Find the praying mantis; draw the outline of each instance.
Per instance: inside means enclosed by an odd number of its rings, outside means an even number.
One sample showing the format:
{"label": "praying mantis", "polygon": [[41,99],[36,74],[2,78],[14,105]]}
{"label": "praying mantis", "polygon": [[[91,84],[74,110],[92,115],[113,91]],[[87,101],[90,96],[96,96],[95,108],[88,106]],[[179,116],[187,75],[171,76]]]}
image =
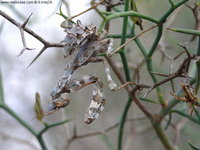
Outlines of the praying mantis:
{"label": "praying mantis", "polygon": [[77,69],[90,63],[96,63],[103,62],[105,69],[105,71],[109,85],[110,89],[114,90],[117,86],[111,77],[109,68],[105,61],[102,57],[98,56],[98,54],[103,53],[109,53],[112,49],[112,39],[106,39],[100,34],[96,32],[96,27],[91,25],[87,26],[82,25],[79,19],[75,25],[67,21],[62,22],[61,27],[63,27],[67,33],[67,35],[63,42],[65,44],[64,49],[64,56],[66,57],[75,53],[76,53],[74,59],[66,65],[64,73],[61,79],[57,83],[55,87],[52,90],[50,94],[52,98],[49,107],[49,111],[55,111],[66,106],[70,103],[70,100],[62,98],[62,93],[74,93],[87,85],[94,84],[93,87],[92,99],[88,109],[85,116],[85,123],[89,124],[97,118],[98,118],[101,112],[103,111],[106,101],[103,94],[103,84],[101,80],[97,76],[93,74],[85,75],[79,78],[72,78],[74,73]]}
{"label": "praying mantis", "polygon": [[171,92],[171,95],[175,97],[174,98],[177,100],[181,100],[179,101],[185,102],[189,104],[190,112],[191,116],[193,112],[193,105],[196,106],[198,106],[199,108],[200,104],[200,98],[196,95],[194,90],[190,84],[186,83],[185,84],[182,80],[181,82],[181,86],[183,90],[184,94],[184,96],[177,96],[175,93]]}

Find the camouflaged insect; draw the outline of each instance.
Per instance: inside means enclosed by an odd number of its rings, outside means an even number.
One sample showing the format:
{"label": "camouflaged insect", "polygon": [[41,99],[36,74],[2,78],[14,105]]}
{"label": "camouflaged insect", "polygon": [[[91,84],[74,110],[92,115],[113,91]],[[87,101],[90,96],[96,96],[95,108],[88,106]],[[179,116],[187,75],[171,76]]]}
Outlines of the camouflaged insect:
{"label": "camouflaged insect", "polygon": [[195,91],[191,85],[187,83],[184,83],[182,80],[181,82],[181,86],[183,90],[184,96],[177,96],[175,93],[171,92],[170,93],[176,100],[180,100],[181,101],[189,104],[190,112],[191,116],[192,115],[194,108],[193,110],[193,106],[195,106],[200,107],[200,99],[195,93]]}
{"label": "camouflaged insect", "polygon": [[96,27],[91,25],[87,26],[83,26],[79,20],[78,20],[76,24],[72,24],[71,22],[65,21],[61,23],[61,27],[63,27],[67,33],[67,35],[63,41],[61,42],[65,44],[64,49],[64,56],[67,57],[68,55],[72,55],[72,54],[76,49],[80,49],[84,44],[85,41],[90,40],[97,40],[99,38],[99,34],[96,33]]}
{"label": "camouflaged insect", "polygon": [[87,26],[82,25],[79,20],[75,25],[67,21],[64,21],[61,25],[65,30],[67,34],[65,38],[62,42],[65,44],[64,49],[64,56],[66,57],[75,53],[74,59],[66,65],[64,73],[62,77],[53,89],[51,93],[52,100],[49,106],[49,111],[54,111],[66,106],[69,104],[70,100],[62,98],[61,95],[64,93],[73,93],[86,86],[94,83],[92,100],[90,104],[87,112],[85,116],[85,122],[89,124],[98,117],[104,108],[105,102],[103,95],[103,85],[99,78],[93,74],[83,76],[79,78],[72,79],[73,74],[75,70],[89,63],[94,63],[103,62],[104,64],[105,70],[109,84],[110,89],[114,89],[116,86],[110,75],[110,71],[108,66],[105,62],[104,59],[98,56],[99,53],[109,53],[112,49],[112,40],[103,38],[101,34],[97,33],[96,29],[97,28],[91,25]]}

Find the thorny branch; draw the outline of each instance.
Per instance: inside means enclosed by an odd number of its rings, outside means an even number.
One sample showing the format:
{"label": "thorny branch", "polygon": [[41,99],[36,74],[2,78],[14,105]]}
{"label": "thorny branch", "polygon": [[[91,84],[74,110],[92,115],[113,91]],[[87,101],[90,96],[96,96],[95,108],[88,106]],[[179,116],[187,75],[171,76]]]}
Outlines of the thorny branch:
{"label": "thorny branch", "polygon": [[[130,69],[131,70],[133,71],[132,75],[132,79],[135,83],[139,83],[140,79],[140,77],[139,72],[141,68],[145,63],[145,59],[144,58],[140,58],[135,62],[137,63],[134,63],[130,60],[132,59],[127,58],[129,59],[128,65]],[[116,67],[118,68],[119,72],[123,72],[123,68],[122,63],[118,62],[115,62]]]}
{"label": "thorny branch", "polygon": [[27,47],[27,46],[24,33],[24,29],[26,25],[28,22],[28,21],[30,18],[32,14],[27,18],[27,19],[21,26],[20,28],[19,26],[20,34],[21,32],[21,37],[23,45],[23,49],[21,51],[18,56],[21,56],[25,50],[34,50],[32,49]]}
{"label": "thorny branch", "polygon": [[[165,30],[164,29],[163,34],[160,41],[158,46],[158,50],[161,52],[162,56],[162,57],[161,61],[163,62],[165,58],[169,60],[171,65],[170,66],[170,73],[174,72],[173,71],[173,66],[175,59],[176,58],[172,58],[166,51],[167,49],[171,49],[174,47],[167,46],[165,43],[166,38],[168,31],[169,30]],[[176,19],[177,15],[179,14],[183,7],[184,6],[182,6],[178,8],[174,11],[173,15],[171,15],[166,23],[166,28],[170,28]]]}
{"label": "thorny branch", "polygon": [[[181,77],[188,78],[188,72],[191,60],[197,59],[197,56],[195,55],[191,55],[188,51],[186,47],[187,46],[184,46],[180,44],[179,44],[183,49],[184,47],[185,53],[186,51],[187,56],[183,61],[179,67],[176,72],[168,75],[163,75],[161,76],[165,76],[168,78],[164,78],[166,79],[159,81],[161,82],[156,83],[148,90],[144,96],[145,97],[155,88],[165,83],[174,79],[174,78]],[[158,73],[156,73],[152,72],[152,73],[156,74]],[[159,75],[160,75],[162,74],[158,74]]]}
{"label": "thorny branch", "polygon": [[[144,88],[149,88],[149,86],[148,85],[140,84],[133,82],[126,82],[123,77],[121,73],[120,73],[115,65],[111,60],[110,58],[106,57],[107,60],[110,65],[115,73],[122,84],[121,88],[122,87],[126,87],[125,88],[132,99],[138,106],[148,118],[152,121],[156,120],[155,116],[150,113],[143,105],[139,100],[136,95],[136,92],[143,89]],[[20,31],[22,39],[23,45],[23,49],[20,54],[22,54],[25,50],[29,50],[29,48],[27,48],[25,39],[24,35],[24,31],[25,31],[33,36],[37,39],[44,44],[44,45],[40,52],[36,57],[31,63],[30,66],[47,48],[52,47],[62,47],[65,45],[54,43],[50,43],[46,41],[41,37],[28,28],[25,27],[30,17],[25,21],[24,25],[17,22],[9,16],[0,10],[0,15],[2,16],[18,27]],[[184,77],[188,78],[188,71],[190,63],[192,59],[196,59],[196,55],[190,55],[186,47],[181,45],[185,50],[187,57],[185,58],[180,66],[176,72],[169,75],[162,75],[166,77],[168,77],[167,78],[153,85],[150,89],[146,95],[152,90],[157,87],[177,77]],[[92,133],[89,133],[85,135],[81,135],[79,136],[75,135],[70,139],[69,140],[69,145],[74,139],[81,138],[82,138],[99,134],[103,133],[100,131]],[[100,1],[98,5],[94,5],[89,9],[79,14],[78,15],[80,15],[92,9],[94,9],[101,3],[105,1],[103,0],[101,1]],[[109,131],[119,125],[118,124],[118,123],[106,128],[103,132]],[[164,53],[163,54],[170,60],[175,60],[179,55],[177,57],[173,58],[172,58]],[[158,126],[157,127],[156,132],[159,132],[159,122],[158,120],[158,125],[153,124],[155,129],[156,127],[154,126]],[[138,37],[138,36],[131,38],[129,42],[130,42],[136,38]],[[120,49],[129,43],[124,43],[119,49]],[[70,20],[75,17],[78,16],[76,15],[68,19]],[[130,86],[130,84],[134,84],[134,87]],[[147,31],[144,31],[140,34],[142,34]],[[117,50],[113,52],[117,52],[119,50]],[[159,24],[155,26],[156,28]],[[175,5],[172,2],[173,6]],[[152,28],[148,29],[149,30]]]}
{"label": "thorny branch", "polygon": [[[24,34],[23,35],[24,31],[25,31],[30,34],[44,44],[43,48],[41,50],[34,60],[31,62],[29,66],[48,48],[51,47],[64,47],[64,45],[62,44],[55,43],[51,43],[45,40],[40,36],[36,33],[30,29],[24,26],[27,24],[27,23],[30,17],[24,22],[26,23],[22,24],[18,22],[8,15],[2,11],[0,9],[0,15],[2,16],[16,26],[17,26],[22,34],[22,40],[25,48],[26,48],[26,44]],[[148,86],[142,85],[137,85],[137,87],[135,91],[138,89],[142,88],[146,88]],[[114,126],[118,126],[117,125],[113,125],[113,127],[110,127],[106,130],[105,131],[112,129]],[[139,101],[138,100],[138,105],[141,107],[143,107],[142,104],[141,105]],[[144,109],[143,108],[144,112],[147,112],[146,114],[149,114],[147,113],[149,112]],[[127,88],[129,91],[131,94],[131,90],[128,88]],[[128,84],[126,83],[122,80],[123,82],[121,83]],[[22,51],[21,53],[23,53]]]}
{"label": "thorny branch", "polygon": [[[44,39],[39,35],[32,30],[24,26],[27,24],[29,18],[24,22],[26,23],[22,24],[17,21],[11,17],[1,10],[0,11],[0,15],[13,24],[18,27],[20,31],[22,34],[21,33],[23,43],[25,42],[26,44],[25,40],[25,38],[23,34],[23,31],[25,31],[34,37],[42,43],[43,43],[44,46],[43,47],[40,51],[39,53],[33,60],[29,65],[29,66],[44,52],[47,48],[54,47],[64,47],[64,45],[59,43],[53,43],[49,42]],[[23,50],[25,48],[27,49],[26,45],[25,43]]]}
{"label": "thorny branch", "polygon": [[187,118],[182,118],[184,119],[181,119],[179,123],[175,126],[175,136],[173,142],[176,146],[180,137],[180,133],[182,128],[184,127],[188,120]]}
{"label": "thorny branch", "polygon": [[[143,112],[148,118],[153,118],[152,114],[148,111],[138,99],[135,94],[136,94],[137,91],[142,89],[145,88],[149,88],[149,86],[148,85],[140,84],[135,84],[135,88],[132,89],[130,86],[131,85],[128,85],[124,86],[126,90],[129,94],[129,95],[136,104]],[[112,62],[110,58],[106,57],[106,59],[116,75],[122,84],[126,84],[126,82],[123,78],[121,74],[118,70],[114,63]]]}
{"label": "thorny branch", "polygon": [[[119,125],[118,121],[117,123],[115,123],[105,128],[100,131],[93,132],[80,135],[76,135],[76,131],[73,136],[67,140],[67,146],[66,144],[65,149],[68,149],[73,141],[77,139],[80,139],[89,137],[99,135],[103,133],[106,133],[118,127]],[[135,121],[144,120],[148,118],[144,116],[140,117],[131,117],[126,119],[126,122],[130,122]],[[144,130],[141,130],[141,128],[137,131],[141,132]]]}
{"label": "thorny branch", "polygon": [[127,45],[134,40],[145,33],[155,28],[160,25],[162,24],[158,24],[156,25],[151,27],[143,31],[139,34],[133,37],[119,47],[110,53],[108,56],[111,56],[117,52],[122,48]]}
{"label": "thorny branch", "polygon": [[[200,8],[199,4],[195,3],[193,7],[189,5],[186,4],[186,6],[190,9],[191,9],[192,12],[195,19],[195,28],[194,26],[195,30],[200,30],[200,11],[199,13]],[[190,40],[191,42],[195,40],[196,36],[194,34]]]}

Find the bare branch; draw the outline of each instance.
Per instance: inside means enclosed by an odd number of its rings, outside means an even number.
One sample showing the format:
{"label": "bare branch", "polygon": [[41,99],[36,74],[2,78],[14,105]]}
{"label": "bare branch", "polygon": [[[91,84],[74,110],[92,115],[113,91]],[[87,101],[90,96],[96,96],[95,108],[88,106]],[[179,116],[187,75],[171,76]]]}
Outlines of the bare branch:
{"label": "bare branch", "polygon": [[95,8],[105,1],[106,0],[102,0],[98,3],[93,5],[89,8],[82,12],[78,14],[68,18],[67,20],[69,21],[87,12]]}
{"label": "bare branch", "polygon": [[156,25],[151,27],[143,31],[139,34],[133,37],[126,42],[116,49],[114,50],[110,53],[107,55],[110,57],[117,52],[122,48],[127,45],[132,41],[134,40],[145,33],[155,28],[156,27],[157,27],[162,24],[158,24]]}
{"label": "bare branch", "polygon": [[[191,60],[198,58],[195,56],[197,55],[191,55],[187,49],[187,47],[182,45],[183,44],[179,44],[179,46],[181,46],[185,51],[187,55],[187,56],[183,61],[179,67],[176,72],[168,75],[163,75],[163,73],[162,76],[168,77],[167,78],[155,84],[148,90],[144,96],[145,97],[155,88],[175,78],[180,77],[188,77],[188,72]],[[158,74],[160,75],[161,75],[161,74]]]}
{"label": "bare branch", "polygon": [[[148,87],[148,85],[138,84],[137,84],[136,83],[135,88],[132,89],[129,85],[126,85],[125,88],[128,93],[129,93],[129,95],[136,104],[146,116],[150,119],[154,118],[153,117],[153,116],[146,108],[138,99],[136,95],[136,93],[137,91]],[[107,60],[109,64],[118,78],[122,84],[125,84],[126,83],[121,74],[118,70],[114,63],[113,63],[109,57],[106,57]]]}
{"label": "bare branch", "polygon": [[[168,31],[169,30],[165,30],[164,29],[163,34],[159,43],[158,48],[158,49],[161,53],[162,57],[161,61],[163,62],[165,58],[169,60],[171,64],[170,67],[170,73],[173,73],[173,67],[174,59],[168,54],[167,54],[166,50],[169,49],[173,48],[174,47],[166,46],[165,42]],[[175,10],[173,14],[174,15],[171,15],[168,19],[166,23],[166,28],[170,28],[176,19],[177,15],[179,14],[183,7],[184,6],[181,6]]]}
{"label": "bare branch", "polygon": [[11,140],[15,142],[23,144],[28,146],[32,149],[34,150],[38,150],[38,149],[34,144],[33,145],[30,141],[26,140],[16,137],[12,137],[14,136],[8,135],[8,134],[1,131],[0,132],[0,136],[3,138]]}
{"label": "bare branch", "polygon": [[36,56],[30,63],[27,67],[28,69],[36,60],[47,48],[48,47],[44,46],[43,47],[40,51]]}
{"label": "bare branch", "polygon": [[[194,29],[196,30],[200,30],[200,18],[199,7],[200,7],[196,2],[193,7],[186,4],[185,5],[190,9],[191,9],[192,12],[195,20],[195,25]],[[191,42],[195,40],[196,38],[196,37],[194,34],[190,40]]]}
{"label": "bare branch", "polygon": [[21,35],[22,42],[23,44],[23,48],[19,54],[17,55],[20,56],[21,56],[25,50],[34,50],[34,48],[28,48],[26,42],[24,33],[24,29],[29,20],[33,13],[31,13],[29,17],[27,19],[19,28]]}
{"label": "bare branch", "polygon": [[[117,87],[111,90],[115,91],[119,90],[124,87],[128,85],[132,85],[132,84],[137,86],[137,83],[133,82],[127,82],[123,84],[118,87]],[[150,88],[150,86],[146,85],[144,85],[143,88]]]}
{"label": "bare branch", "polygon": [[[99,135],[103,133],[105,133],[114,129],[118,127],[119,125],[118,121],[117,123],[115,123],[111,125],[100,131],[92,132],[93,133],[88,133],[80,135],[74,134],[71,138],[67,140],[67,144],[65,148],[66,150],[69,149],[70,146],[73,141],[75,140],[89,137]],[[143,120],[147,119],[147,117],[143,116],[139,117],[131,117],[126,119],[126,122],[136,121]],[[145,131],[140,129],[142,128],[140,128],[139,127],[138,132],[143,132]]]}
{"label": "bare branch", "polygon": [[187,118],[184,118],[181,120],[180,121],[175,127],[175,135],[173,143],[176,145],[177,145],[179,137],[180,137],[180,132],[183,127],[184,127],[188,120]]}
{"label": "bare branch", "polygon": [[17,21],[11,17],[1,10],[0,11],[0,15],[13,24],[21,30],[23,29],[23,32],[22,31],[20,31],[22,36],[22,39],[24,47],[27,48],[26,44],[24,44],[25,39],[23,39],[24,37],[23,33],[24,31],[25,31],[34,37],[42,43],[44,44],[44,46],[38,55],[34,59],[29,66],[48,48],[51,47],[64,47],[64,45],[59,43],[51,43],[45,40],[39,35],[30,29],[26,27],[25,26],[28,21],[30,17],[22,24]]}
{"label": "bare branch", "polygon": [[[39,35],[30,29],[26,27],[25,26],[24,31],[25,31],[37,39],[45,45],[47,46],[48,45],[50,47],[62,47],[65,45],[58,43],[51,43],[45,40]],[[16,26],[19,28],[21,25],[22,27],[22,24],[18,22],[8,15],[1,10],[0,11],[0,15]]]}

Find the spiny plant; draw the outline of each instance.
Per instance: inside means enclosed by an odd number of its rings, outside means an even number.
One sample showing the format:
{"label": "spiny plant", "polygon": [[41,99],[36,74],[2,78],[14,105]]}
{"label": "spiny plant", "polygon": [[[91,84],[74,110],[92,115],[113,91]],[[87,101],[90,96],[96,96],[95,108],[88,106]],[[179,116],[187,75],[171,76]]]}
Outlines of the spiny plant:
{"label": "spiny plant", "polygon": [[[42,137],[42,134],[52,127],[68,122],[69,120],[64,121],[53,124],[48,124],[43,121],[44,115],[49,114],[68,105],[70,101],[62,97],[62,93],[72,93],[90,84],[94,84],[92,101],[86,114],[85,122],[90,123],[97,118],[103,110],[105,103],[102,90],[104,85],[96,75],[89,75],[71,79],[75,70],[90,63],[96,63],[103,62],[109,85],[112,90],[118,90],[124,87],[129,97],[124,107],[120,121],[115,126],[119,125],[118,138],[118,142],[117,146],[110,146],[109,140],[105,134],[101,132],[90,135],[102,134],[110,149],[123,150],[122,142],[124,131],[124,126],[127,120],[127,115],[133,101],[149,120],[156,133],[157,137],[161,142],[166,150],[177,150],[178,148],[167,135],[167,130],[171,125],[173,128],[172,118],[174,113],[190,120],[198,125],[200,124],[200,115],[198,108],[200,105],[200,99],[197,95],[200,87],[200,34],[199,29],[200,25],[199,2],[194,0],[187,4],[188,0],[179,0],[177,3],[172,0],[168,0],[170,7],[158,18],[139,12],[137,4],[135,0],[122,0],[115,2],[111,0],[102,0],[98,2],[92,0],[90,8],[74,16],[69,17],[62,12],[61,7],[58,14],[66,20],[61,25],[65,30],[67,34],[65,39],[60,43],[51,43],[45,40],[33,31],[26,27],[26,25],[30,17],[22,24],[19,23],[2,11],[0,9],[0,15],[18,27],[20,31],[24,47],[20,55],[26,50],[30,50],[26,45],[24,36],[24,32],[29,33],[44,44],[43,48],[30,64],[36,61],[42,53],[49,47],[62,47],[64,51],[64,56],[75,54],[74,59],[66,65],[64,74],[53,89],[51,93],[52,100],[49,108],[50,112],[44,112],[40,103],[40,96],[36,93],[36,101],[35,110],[38,118],[44,125],[44,129],[38,132],[29,125],[23,120],[4,102],[2,81],[0,78],[1,83],[0,100],[0,107],[6,111],[15,118],[37,138],[43,150],[47,149],[45,142]],[[199,37],[195,53],[188,48],[188,44],[178,44],[182,51],[174,56],[167,53],[170,46],[176,47],[173,45],[167,46],[164,40],[168,31],[191,35],[190,41],[184,41],[192,44]],[[171,24],[175,20],[169,16],[171,15],[176,18],[178,14],[172,14],[182,5],[192,10],[195,20],[195,29],[171,28]],[[97,32],[96,26],[88,25],[84,25],[79,21],[75,22],[74,19],[79,16],[90,10],[95,10],[102,20]],[[128,52],[128,44],[134,42],[142,54],[142,60],[132,71],[127,56]],[[170,61],[169,65],[170,73],[166,74],[155,72],[156,65],[153,58],[157,50],[163,55],[162,60],[166,59]],[[153,43],[149,48],[145,48],[145,43],[140,40],[141,36],[147,32],[156,28],[157,30]],[[110,34],[111,21],[118,18],[123,18],[121,34]],[[139,72],[145,64],[147,69],[147,73],[151,78],[154,84],[143,83]],[[161,87],[168,82],[172,85],[169,87],[172,98],[165,96]],[[160,106],[160,111],[154,113],[143,103],[152,103]],[[119,71],[120,68],[116,65],[112,59],[112,55],[119,55],[123,71]],[[110,74],[109,67],[111,67],[121,84],[117,87]],[[179,65],[175,72],[174,70],[174,62],[184,54],[185,57]],[[113,39],[121,39],[120,46],[114,50],[112,49]],[[181,81],[178,85],[179,89],[175,91],[174,80],[181,77]],[[149,95],[155,88],[157,97],[153,100],[149,99]],[[76,131],[68,143],[76,139],[91,136],[77,136]],[[181,103],[184,105],[188,105],[190,113],[183,107],[174,107]],[[154,24],[146,29],[146,23],[144,26],[144,19]],[[189,141],[189,145],[193,150],[200,149]],[[97,7],[101,5],[105,6],[106,11],[102,11]],[[196,66],[191,77],[191,69],[195,64]],[[137,24],[140,29],[140,33],[136,32]],[[158,75],[165,78],[159,81]],[[134,74],[132,78],[130,74],[131,70]],[[105,131],[112,129],[109,126]],[[122,11],[121,6],[125,7]]]}

